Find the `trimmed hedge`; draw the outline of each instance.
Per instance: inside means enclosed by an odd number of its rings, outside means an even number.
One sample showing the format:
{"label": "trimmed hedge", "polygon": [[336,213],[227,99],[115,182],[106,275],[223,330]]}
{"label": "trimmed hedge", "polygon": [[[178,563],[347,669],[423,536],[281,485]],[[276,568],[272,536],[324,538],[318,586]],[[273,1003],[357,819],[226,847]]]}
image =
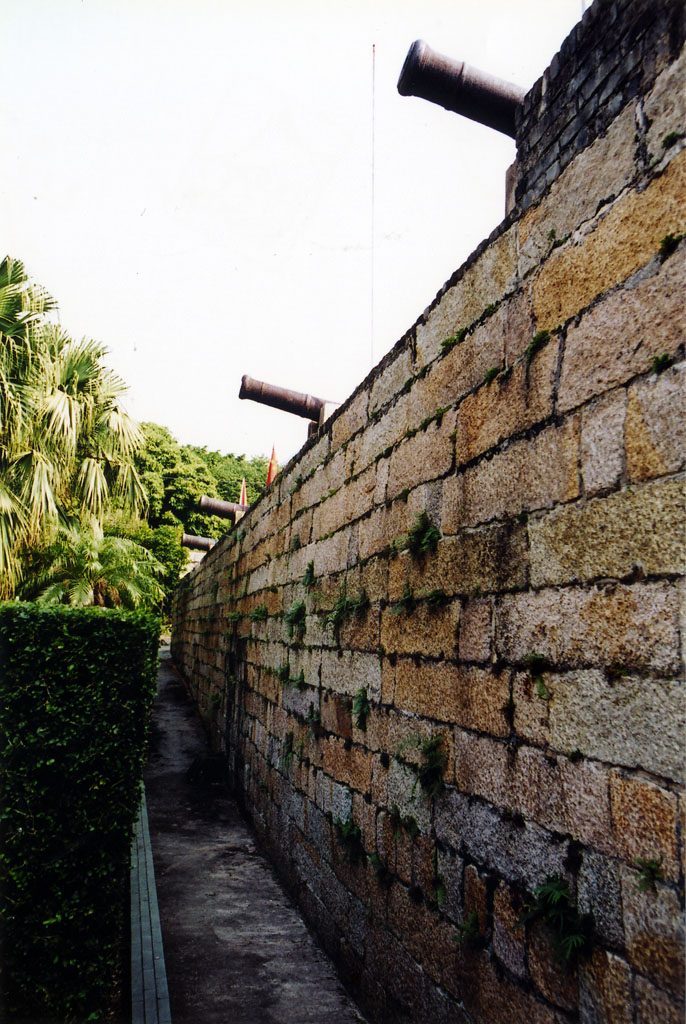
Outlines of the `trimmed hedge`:
{"label": "trimmed hedge", "polygon": [[26,603],[0,604],[0,749],[3,771],[0,799],[0,891],[2,895],[4,995],[6,1015],[23,1020],[73,1022],[105,1019],[112,1004],[113,979],[121,937],[123,888],[128,876],[132,835],[139,804],[146,736],[156,685],[160,620],[148,614],[91,608],[43,607]]}

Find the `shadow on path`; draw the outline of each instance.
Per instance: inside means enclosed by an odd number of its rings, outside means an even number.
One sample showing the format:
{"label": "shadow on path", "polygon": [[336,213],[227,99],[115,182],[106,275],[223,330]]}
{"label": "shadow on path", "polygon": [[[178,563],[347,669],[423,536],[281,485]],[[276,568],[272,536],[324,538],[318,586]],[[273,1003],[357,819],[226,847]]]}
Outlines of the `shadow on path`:
{"label": "shadow on path", "polygon": [[173,1024],[297,1024],[308,1021],[320,1024],[346,1024],[365,1020],[352,1004],[326,955],[320,950],[259,848],[253,834],[227,790],[196,770],[208,753],[205,734],[167,650],[163,649],[145,784]]}

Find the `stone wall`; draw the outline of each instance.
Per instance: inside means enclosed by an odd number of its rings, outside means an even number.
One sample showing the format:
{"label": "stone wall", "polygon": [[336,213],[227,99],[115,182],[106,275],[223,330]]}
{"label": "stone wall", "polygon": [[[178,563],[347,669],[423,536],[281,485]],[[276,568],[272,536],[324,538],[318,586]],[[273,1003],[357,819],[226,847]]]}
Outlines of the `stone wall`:
{"label": "stone wall", "polygon": [[[583,82],[566,67],[597,64],[608,82],[583,145],[567,147],[544,190],[530,149],[521,156],[519,205],[443,288],[430,308],[178,589],[172,649],[260,838],[350,986],[375,1021],[675,1024],[682,1019],[684,860],[683,811],[684,664],[682,659],[686,429],[684,340],[685,184],[683,4],[596,3],[527,99],[524,116],[563,82],[550,109],[577,111]],[[561,962],[554,934],[535,911],[518,927],[527,906],[544,910],[543,884],[561,896],[564,949],[581,944],[580,956]],[[636,40],[645,74],[615,76],[603,40]],[[629,67],[631,50],[623,43],[616,48],[616,68]]]}

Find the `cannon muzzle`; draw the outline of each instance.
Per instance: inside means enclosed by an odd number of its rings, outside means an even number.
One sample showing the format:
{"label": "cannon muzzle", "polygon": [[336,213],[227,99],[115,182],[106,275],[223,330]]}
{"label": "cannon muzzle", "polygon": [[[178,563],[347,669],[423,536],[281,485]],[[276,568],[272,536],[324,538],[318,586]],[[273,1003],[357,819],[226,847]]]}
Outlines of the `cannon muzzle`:
{"label": "cannon muzzle", "polygon": [[207,514],[214,515],[223,518],[234,518],[236,514],[245,512],[249,507],[235,503],[209,497],[202,494],[197,505],[199,509]]}
{"label": "cannon muzzle", "polygon": [[397,85],[399,94],[421,97],[515,138],[515,114],[526,93],[525,89],[484,72],[465,63],[445,56],[433,50],[422,40],[416,40],[409,49]]}
{"label": "cannon muzzle", "polygon": [[209,551],[217,542],[215,539],[211,538],[188,535],[184,533],[182,536],[181,544],[185,547],[196,550]]}
{"label": "cannon muzzle", "polygon": [[327,404],[325,400],[314,396],[286,389],[260,381],[244,375],[242,379],[239,395],[239,399],[249,399],[314,421],[319,422],[322,411]]}

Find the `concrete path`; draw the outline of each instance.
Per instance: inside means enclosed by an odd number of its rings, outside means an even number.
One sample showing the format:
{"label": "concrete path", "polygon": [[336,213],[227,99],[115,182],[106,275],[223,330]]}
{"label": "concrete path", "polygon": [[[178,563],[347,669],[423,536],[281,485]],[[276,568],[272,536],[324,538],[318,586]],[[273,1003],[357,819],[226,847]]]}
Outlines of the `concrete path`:
{"label": "concrete path", "polygon": [[166,650],[162,651],[149,761],[145,783],[173,1024],[350,1024],[364,1020],[344,991],[329,960],[315,942],[257,846],[255,837],[227,792],[196,769],[208,753],[204,733]]}

